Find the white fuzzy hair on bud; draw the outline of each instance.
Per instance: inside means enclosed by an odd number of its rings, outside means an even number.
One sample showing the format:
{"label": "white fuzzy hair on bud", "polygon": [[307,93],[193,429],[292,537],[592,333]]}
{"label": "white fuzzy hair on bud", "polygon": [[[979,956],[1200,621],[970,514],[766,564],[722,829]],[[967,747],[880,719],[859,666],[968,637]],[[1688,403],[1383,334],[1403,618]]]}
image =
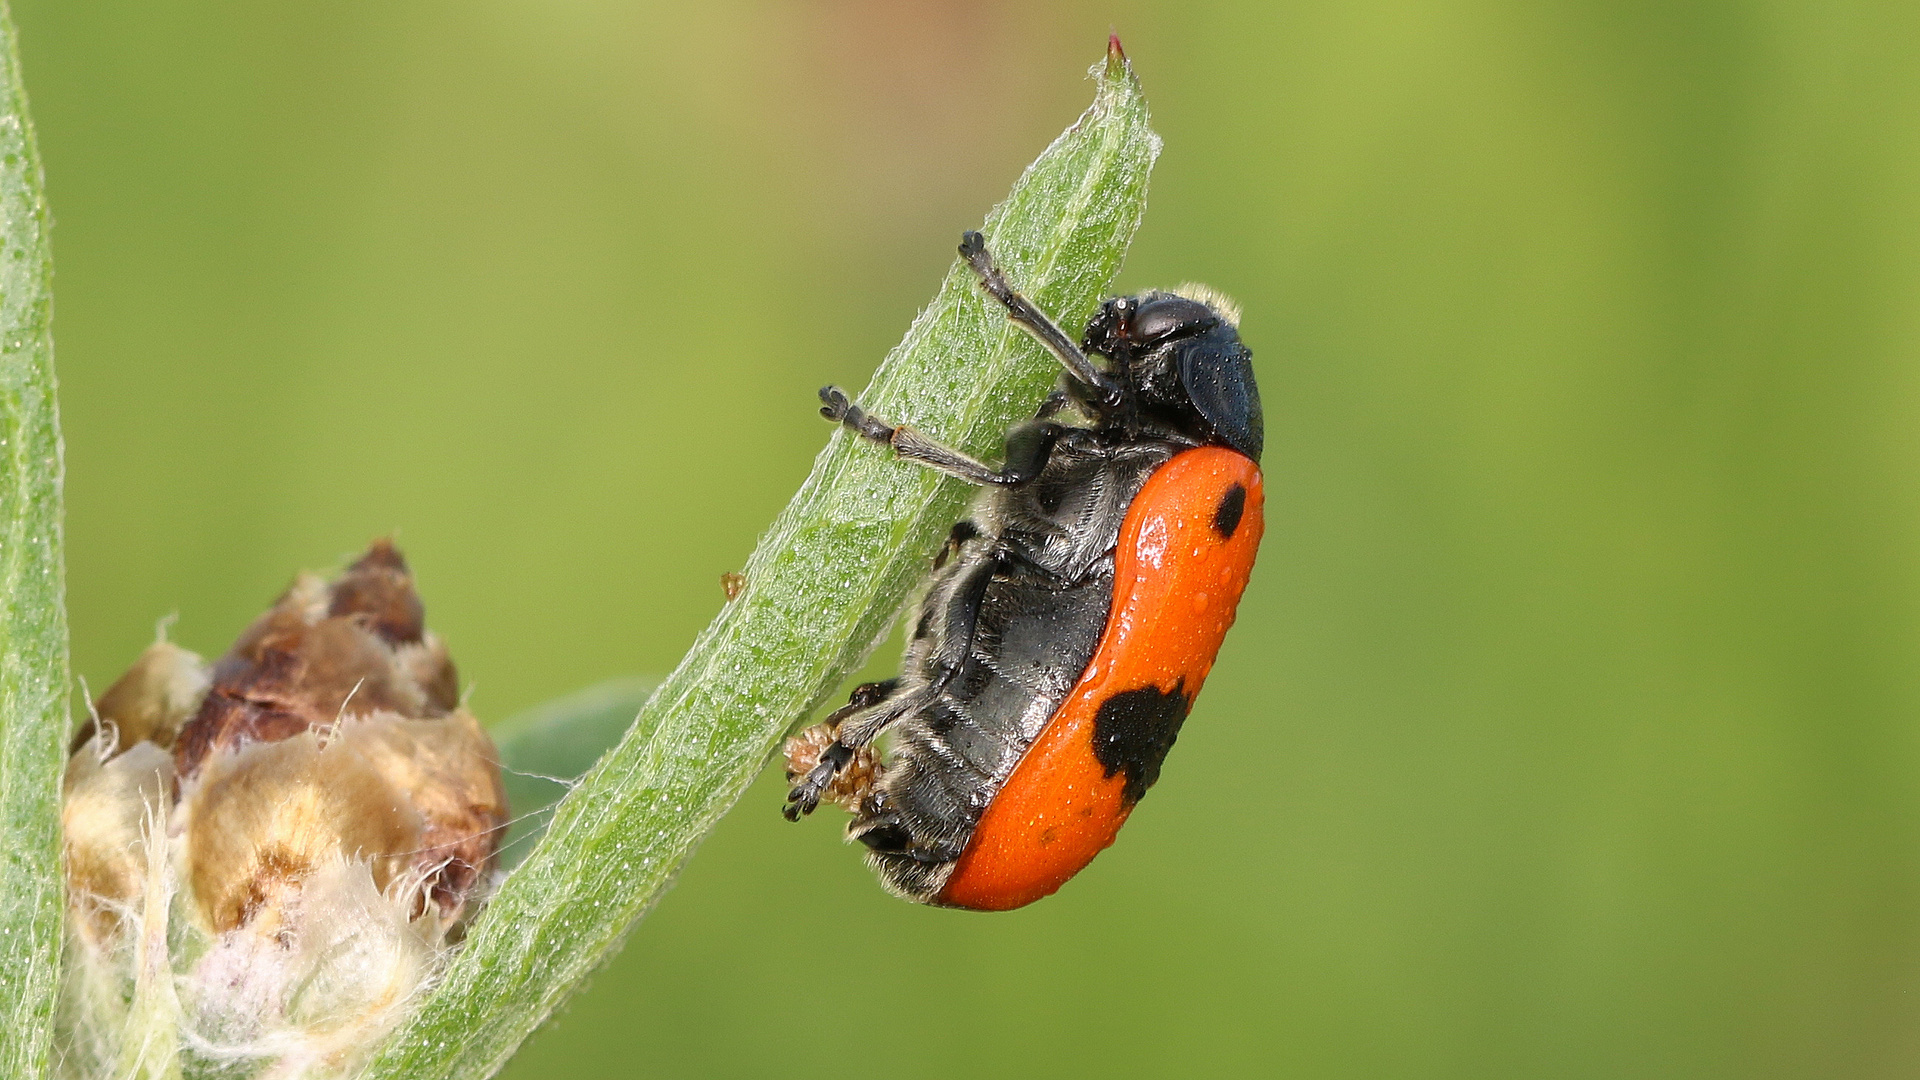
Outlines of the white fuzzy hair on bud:
{"label": "white fuzzy hair on bud", "polygon": [[444,939],[413,925],[406,902],[376,888],[369,862],[335,856],[319,864],[280,898],[279,918],[270,925],[251,923],[218,935],[180,981],[186,1044],[195,1056],[224,1065],[272,1064],[259,1074],[265,1078],[339,1074],[356,1061],[369,1042],[388,1031],[433,972]]}
{"label": "white fuzzy hair on bud", "polygon": [[68,887],[68,962],[61,1009],[61,1075],[78,1080],[112,1077],[178,1077],[182,1069],[267,1080],[350,1076],[430,984],[487,887],[506,807],[494,748],[475,718],[461,707],[446,648],[428,631],[404,561],[390,544],[379,542],[331,585],[303,575],[215,666],[162,640],[99,698],[68,762],[63,805]]}

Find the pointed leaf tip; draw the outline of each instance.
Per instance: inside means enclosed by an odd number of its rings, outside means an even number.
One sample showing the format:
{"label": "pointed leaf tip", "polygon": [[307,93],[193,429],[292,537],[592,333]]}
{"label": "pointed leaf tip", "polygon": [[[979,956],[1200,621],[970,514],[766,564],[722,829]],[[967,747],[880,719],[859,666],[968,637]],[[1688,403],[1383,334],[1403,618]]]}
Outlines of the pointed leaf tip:
{"label": "pointed leaf tip", "polygon": [[[1132,75],[1131,63],[1124,50],[1117,31],[1110,31],[1107,51],[1104,60],[1104,77],[1111,79]],[[1096,65],[1095,70],[1099,70],[1102,65]]]}

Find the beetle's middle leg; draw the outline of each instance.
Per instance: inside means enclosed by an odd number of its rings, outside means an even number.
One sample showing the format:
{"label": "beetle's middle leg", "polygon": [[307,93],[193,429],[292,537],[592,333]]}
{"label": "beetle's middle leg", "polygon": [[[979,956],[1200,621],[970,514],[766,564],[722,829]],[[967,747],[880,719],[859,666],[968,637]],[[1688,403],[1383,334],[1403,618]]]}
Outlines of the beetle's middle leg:
{"label": "beetle's middle leg", "polygon": [[820,390],[823,417],[845,425],[867,439],[892,446],[898,456],[979,486],[1020,486],[1035,478],[1044,467],[1058,439],[1068,430],[1064,425],[1039,419],[1018,425],[1009,432],[1006,448],[1006,464],[998,470],[963,452],[924,436],[906,425],[890,425],[852,401],[840,388],[830,386]]}

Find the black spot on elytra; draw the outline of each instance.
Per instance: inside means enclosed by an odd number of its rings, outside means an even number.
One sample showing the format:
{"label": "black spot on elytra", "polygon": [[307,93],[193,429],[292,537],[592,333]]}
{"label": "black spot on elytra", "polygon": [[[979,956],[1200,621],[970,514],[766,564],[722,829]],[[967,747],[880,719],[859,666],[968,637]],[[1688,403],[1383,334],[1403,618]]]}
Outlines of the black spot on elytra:
{"label": "black spot on elytra", "polygon": [[1122,771],[1127,774],[1122,796],[1129,805],[1138,801],[1157,780],[1165,757],[1172,747],[1193,701],[1179,683],[1169,692],[1150,686],[1117,693],[1101,704],[1094,721],[1093,752],[1109,778]]}
{"label": "black spot on elytra", "polygon": [[1230,540],[1234,535],[1243,517],[1247,493],[1246,487],[1236,482],[1222,499],[1217,508],[1213,520],[1214,530],[1225,540]]}

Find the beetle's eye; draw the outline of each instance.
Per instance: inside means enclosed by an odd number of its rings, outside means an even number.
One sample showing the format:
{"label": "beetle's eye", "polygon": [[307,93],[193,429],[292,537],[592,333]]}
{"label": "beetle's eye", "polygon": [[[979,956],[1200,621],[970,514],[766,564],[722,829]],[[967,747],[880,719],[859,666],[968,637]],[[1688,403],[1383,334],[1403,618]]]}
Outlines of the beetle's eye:
{"label": "beetle's eye", "polygon": [[1151,343],[1178,334],[1203,330],[1220,322],[1220,316],[1205,304],[1185,297],[1163,294],[1141,303],[1133,314],[1131,329],[1133,340],[1143,343]]}

